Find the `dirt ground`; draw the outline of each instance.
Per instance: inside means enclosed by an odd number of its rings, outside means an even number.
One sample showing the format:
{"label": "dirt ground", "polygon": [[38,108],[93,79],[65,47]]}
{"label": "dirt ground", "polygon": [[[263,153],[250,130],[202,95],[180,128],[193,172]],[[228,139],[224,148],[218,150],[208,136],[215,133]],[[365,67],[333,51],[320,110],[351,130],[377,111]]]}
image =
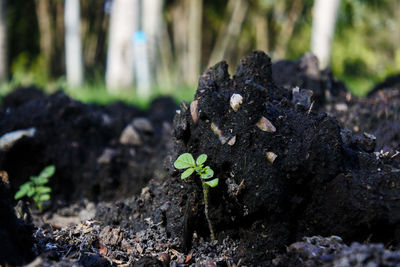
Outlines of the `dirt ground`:
{"label": "dirt ground", "polygon": [[[0,264],[39,266],[366,266],[400,266],[400,216],[400,129],[399,118],[400,94],[395,79],[377,86],[368,98],[358,98],[350,94],[343,83],[335,79],[329,71],[319,71],[315,57],[308,53],[298,61],[271,62],[269,56],[257,51],[242,59],[235,75],[230,76],[226,62],[221,62],[202,73],[193,102],[177,105],[169,98],[156,99],[146,112],[120,103],[107,106],[86,105],[71,99],[62,93],[56,93],[48,96],[33,88],[25,88],[15,91],[3,99],[0,114],[0,145],[6,134],[27,129],[23,137],[0,148],[0,170],[7,171],[9,179],[4,178],[1,187],[0,212],[9,216],[0,219],[0,235],[7,250],[0,248]],[[173,164],[177,156],[186,152],[192,153],[196,157],[203,153],[208,155],[207,163],[219,179],[219,186],[210,189],[208,214],[217,238],[212,241],[206,216],[201,181],[194,175],[183,182]],[[26,200],[16,203],[11,197],[22,183],[51,163],[56,166],[55,176],[51,179],[52,197],[45,211],[32,210]]]}

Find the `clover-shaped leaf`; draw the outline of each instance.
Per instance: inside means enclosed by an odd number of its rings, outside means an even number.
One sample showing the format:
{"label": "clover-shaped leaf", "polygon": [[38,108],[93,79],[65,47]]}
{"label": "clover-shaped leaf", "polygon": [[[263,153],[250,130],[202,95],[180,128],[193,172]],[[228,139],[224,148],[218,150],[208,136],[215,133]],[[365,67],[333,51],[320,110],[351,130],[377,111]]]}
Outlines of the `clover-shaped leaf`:
{"label": "clover-shaped leaf", "polygon": [[213,177],[214,173],[214,171],[208,166],[207,166],[204,168],[204,172],[200,174],[201,178],[206,179]]}
{"label": "clover-shaped leaf", "polygon": [[184,169],[188,168],[193,167],[196,165],[193,157],[190,153],[185,153],[181,155],[180,155],[174,163],[174,167],[178,169]]}
{"label": "clover-shaped leaf", "polygon": [[181,175],[181,179],[186,179],[188,177],[194,172],[194,168],[188,168],[188,169],[184,171]]}
{"label": "clover-shaped leaf", "polygon": [[207,155],[206,154],[202,154],[197,158],[196,162],[196,166],[197,164],[198,166],[204,163],[207,159]]}
{"label": "clover-shaped leaf", "polygon": [[213,188],[217,186],[219,181],[219,180],[220,179],[216,178],[210,181],[203,182],[203,184],[205,184]]}

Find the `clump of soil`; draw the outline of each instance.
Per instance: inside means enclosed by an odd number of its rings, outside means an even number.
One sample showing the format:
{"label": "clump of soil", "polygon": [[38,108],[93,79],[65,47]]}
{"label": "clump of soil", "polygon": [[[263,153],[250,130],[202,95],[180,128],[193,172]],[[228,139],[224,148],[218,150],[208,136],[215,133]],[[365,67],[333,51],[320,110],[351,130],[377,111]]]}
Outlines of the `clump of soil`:
{"label": "clump of soil", "polygon": [[[360,148],[364,145],[364,139],[350,138],[350,143],[344,136],[336,119],[312,110],[309,101],[301,101],[289,90],[275,85],[272,78],[270,59],[261,52],[255,52],[242,60],[235,76],[231,80],[225,63],[220,63],[206,71],[201,77],[195,98],[190,106],[182,106],[180,114],[176,116],[174,129],[177,142],[177,154],[189,152],[195,155],[206,153],[209,157],[211,166],[220,179],[219,187],[210,191],[210,216],[220,239],[228,235],[234,235],[247,252],[247,260],[254,263],[264,260],[257,255],[263,247],[265,260],[269,257],[265,250],[275,251],[303,236],[318,234],[328,235],[339,234],[347,241],[355,240],[364,241],[369,237],[376,241],[397,243],[400,239],[392,232],[400,225],[397,215],[399,191],[397,166],[377,159],[375,154],[367,153]],[[198,179],[194,179],[187,185],[188,191],[196,194],[194,205],[195,214],[186,214],[193,223],[190,231],[207,232],[201,201],[201,186]],[[234,95],[240,95],[242,102],[239,108],[230,103]],[[298,90],[300,95],[310,96],[306,91]],[[187,203],[191,200],[183,195],[182,200]]]}

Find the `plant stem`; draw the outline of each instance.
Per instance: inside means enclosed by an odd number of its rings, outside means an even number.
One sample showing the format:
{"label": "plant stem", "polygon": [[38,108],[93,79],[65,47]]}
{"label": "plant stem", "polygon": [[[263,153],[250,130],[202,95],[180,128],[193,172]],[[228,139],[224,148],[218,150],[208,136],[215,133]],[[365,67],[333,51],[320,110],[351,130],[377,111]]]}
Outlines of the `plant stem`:
{"label": "plant stem", "polygon": [[212,224],[209,218],[208,211],[208,196],[209,186],[204,184],[203,185],[203,195],[205,207],[205,214],[207,222],[209,227],[211,240],[215,240],[215,235],[213,229]]}

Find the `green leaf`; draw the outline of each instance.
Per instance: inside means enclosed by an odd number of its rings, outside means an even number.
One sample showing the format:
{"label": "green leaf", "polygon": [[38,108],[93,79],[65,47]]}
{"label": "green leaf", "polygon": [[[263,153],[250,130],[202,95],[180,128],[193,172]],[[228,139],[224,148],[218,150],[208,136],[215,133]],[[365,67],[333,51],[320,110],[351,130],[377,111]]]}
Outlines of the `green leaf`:
{"label": "green leaf", "polygon": [[194,172],[194,168],[190,168],[186,170],[181,174],[181,179],[184,179],[188,177]]}
{"label": "green leaf", "polygon": [[193,167],[195,166],[195,162],[193,156],[189,153],[185,153],[181,155],[180,155],[174,163],[174,167],[178,169],[184,169],[188,168]]}
{"label": "green leaf", "polygon": [[44,195],[40,195],[39,200],[41,202],[50,200],[51,196],[50,198],[50,194],[42,194]]}
{"label": "green leaf", "polygon": [[31,182],[27,182],[22,185],[20,187],[18,191],[22,191],[26,193],[27,193],[29,189],[32,185],[32,184]]}
{"label": "green leaf", "polygon": [[49,165],[51,166],[48,166],[44,169],[42,171],[39,176],[39,177],[48,178],[54,175],[55,171],[55,166],[53,165]]}
{"label": "green leaf", "polygon": [[214,173],[214,171],[208,166],[206,166],[203,173],[200,174],[202,175],[200,175],[202,179],[207,179],[213,177]]}
{"label": "green leaf", "polygon": [[219,181],[219,180],[220,179],[216,178],[210,181],[209,181],[203,183],[213,188],[217,186]]}
{"label": "green leaf", "polygon": [[45,177],[34,177],[34,179],[33,180],[36,185],[43,185],[48,183],[49,179]]}
{"label": "green leaf", "polygon": [[207,159],[207,155],[206,154],[202,154],[199,156],[198,157],[196,161],[196,165],[200,165],[204,163]]}
{"label": "green leaf", "polygon": [[27,196],[30,197],[34,196],[36,193],[35,189],[33,187],[29,187],[28,191],[27,192]]}
{"label": "green leaf", "polygon": [[16,200],[24,197],[28,191],[29,190],[21,190],[21,189],[16,193],[15,194],[14,199],[16,199]]}
{"label": "green leaf", "polygon": [[49,187],[43,186],[39,186],[41,187],[37,187],[36,190],[38,193],[43,194],[51,192],[51,188]]}

